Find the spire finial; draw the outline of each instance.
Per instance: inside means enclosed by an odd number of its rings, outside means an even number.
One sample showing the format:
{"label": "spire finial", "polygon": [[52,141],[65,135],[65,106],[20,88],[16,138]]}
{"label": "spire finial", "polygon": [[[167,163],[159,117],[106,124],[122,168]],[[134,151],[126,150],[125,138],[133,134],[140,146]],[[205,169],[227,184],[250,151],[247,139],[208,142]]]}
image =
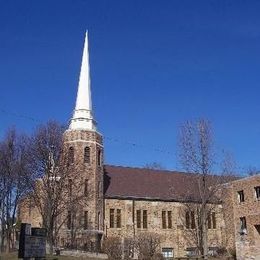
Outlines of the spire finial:
{"label": "spire finial", "polygon": [[88,36],[88,30],[86,30],[84,47],[83,52],[81,68],[79,80],[76,104],[73,116],[71,120],[69,128],[73,130],[79,129],[90,130],[96,130],[96,123],[93,118],[92,113],[91,91],[90,78],[89,59]]}

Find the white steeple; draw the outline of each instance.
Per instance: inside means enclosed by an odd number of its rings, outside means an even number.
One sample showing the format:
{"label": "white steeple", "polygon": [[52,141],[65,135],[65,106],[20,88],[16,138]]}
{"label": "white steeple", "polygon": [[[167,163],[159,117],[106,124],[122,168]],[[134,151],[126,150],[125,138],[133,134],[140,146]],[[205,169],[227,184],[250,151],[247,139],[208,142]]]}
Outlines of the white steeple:
{"label": "white steeple", "polygon": [[78,89],[75,109],[73,115],[72,120],[71,118],[69,129],[74,130],[91,130],[96,131],[96,123],[92,115],[91,89],[90,82],[89,56],[88,45],[88,32],[86,32],[82,61]]}

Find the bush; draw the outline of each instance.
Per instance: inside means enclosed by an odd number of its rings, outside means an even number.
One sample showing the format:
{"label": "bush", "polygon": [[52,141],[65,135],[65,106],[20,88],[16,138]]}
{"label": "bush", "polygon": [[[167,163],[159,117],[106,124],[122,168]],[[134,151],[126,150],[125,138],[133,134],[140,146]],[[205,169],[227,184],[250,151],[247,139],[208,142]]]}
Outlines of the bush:
{"label": "bush", "polygon": [[158,256],[158,252],[160,247],[160,238],[157,234],[151,233],[147,233],[145,232],[137,236],[135,243],[135,248],[137,252],[139,260],[145,260],[158,259],[160,258],[154,258]]}
{"label": "bush", "polygon": [[103,242],[103,247],[102,247],[104,254],[105,252],[108,256],[108,259],[111,260],[121,260],[123,255],[123,250],[121,241],[119,237],[108,237],[110,238],[106,238]]}

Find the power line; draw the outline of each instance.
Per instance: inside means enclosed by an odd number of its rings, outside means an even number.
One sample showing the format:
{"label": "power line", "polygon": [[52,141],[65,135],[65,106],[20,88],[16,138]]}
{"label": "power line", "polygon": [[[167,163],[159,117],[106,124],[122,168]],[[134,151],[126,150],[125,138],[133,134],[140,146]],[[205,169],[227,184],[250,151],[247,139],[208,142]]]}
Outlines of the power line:
{"label": "power line", "polygon": [[40,120],[38,119],[36,119],[30,116],[14,112],[11,112],[4,109],[0,109],[0,113],[1,112],[8,115],[13,116],[20,118],[29,120],[35,122],[40,122]]}
{"label": "power line", "polygon": [[[133,142],[125,141],[119,139],[106,136],[104,136],[104,139],[111,142],[127,145],[133,148],[142,148],[151,150],[155,152],[163,153],[169,155],[175,156],[175,154],[169,150],[153,146],[147,145],[145,145],[138,143]],[[23,119],[29,120],[35,123],[41,123],[42,121],[31,116],[25,115],[20,113],[12,112],[8,111],[4,109],[0,109],[0,113],[1,112],[7,115],[17,117]]]}

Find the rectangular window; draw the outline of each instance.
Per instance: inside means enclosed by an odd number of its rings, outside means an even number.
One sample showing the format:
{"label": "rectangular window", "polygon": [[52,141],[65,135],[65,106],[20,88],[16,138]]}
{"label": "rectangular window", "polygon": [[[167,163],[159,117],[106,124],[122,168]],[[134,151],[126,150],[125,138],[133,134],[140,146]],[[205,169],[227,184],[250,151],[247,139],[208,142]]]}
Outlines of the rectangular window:
{"label": "rectangular window", "polygon": [[256,199],[260,200],[260,186],[258,186],[254,188],[255,190],[255,195]]}
{"label": "rectangular window", "polygon": [[174,256],[173,248],[162,248],[162,252],[163,258],[168,258],[166,259],[170,258],[173,258]]}
{"label": "rectangular window", "polygon": [[168,228],[171,229],[172,227],[172,212],[170,211],[168,211]]}
{"label": "rectangular window", "polygon": [[216,216],[215,212],[212,212],[211,217],[212,215],[212,228],[215,229],[216,229]]}
{"label": "rectangular window", "polygon": [[114,228],[114,214],[115,210],[114,209],[110,209],[110,228]]}
{"label": "rectangular window", "polygon": [[100,212],[98,212],[98,221],[97,225],[98,223],[97,229],[100,230],[101,221]]}
{"label": "rectangular window", "polygon": [[71,211],[68,211],[67,222],[67,229],[71,229],[72,220]]}
{"label": "rectangular window", "polygon": [[141,210],[137,210],[136,212],[137,224],[137,228],[141,228]]}
{"label": "rectangular window", "polygon": [[147,229],[147,210],[143,210],[143,228],[146,229]]}
{"label": "rectangular window", "polygon": [[238,191],[238,200],[240,203],[245,201],[244,195],[244,191],[242,190],[240,191]]}
{"label": "rectangular window", "polygon": [[88,228],[88,211],[84,211],[84,229],[87,230]]}
{"label": "rectangular window", "polygon": [[69,179],[68,181],[68,185],[69,195],[71,198],[72,194],[72,179]]}
{"label": "rectangular window", "polygon": [[211,229],[212,228],[211,215],[209,212],[207,220],[208,222],[208,229]]}
{"label": "rectangular window", "polygon": [[98,197],[101,197],[101,181],[98,181]]}
{"label": "rectangular window", "polygon": [[195,216],[194,211],[192,211],[190,212],[191,220],[191,229],[195,229]]}
{"label": "rectangular window", "polygon": [[162,211],[162,228],[165,229],[166,229],[166,211]]}
{"label": "rectangular window", "polygon": [[218,250],[220,248],[216,247],[209,247],[208,250],[208,255],[211,256],[217,256]]}
{"label": "rectangular window", "polygon": [[101,151],[102,150],[98,149],[97,158],[97,162],[98,166],[101,166],[102,164],[102,158]]}
{"label": "rectangular window", "polygon": [[88,179],[85,179],[84,193],[85,196],[88,196]]}
{"label": "rectangular window", "polygon": [[90,147],[85,147],[84,152],[84,163],[88,163],[89,165],[90,161]]}
{"label": "rectangular window", "polygon": [[121,209],[117,209],[117,228],[121,228]]}
{"label": "rectangular window", "polygon": [[186,211],[185,216],[185,223],[186,229],[189,229],[190,227],[190,212],[188,211]]}
{"label": "rectangular window", "polygon": [[186,248],[187,256],[190,257],[197,256],[198,255],[197,250],[197,248],[195,247],[188,247],[190,248]]}
{"label": "rectangular window", "polygon": [[246,234],[247,229],[246,218],[245,217],[241,217],[240,220],[240,225],[241,233]]}

